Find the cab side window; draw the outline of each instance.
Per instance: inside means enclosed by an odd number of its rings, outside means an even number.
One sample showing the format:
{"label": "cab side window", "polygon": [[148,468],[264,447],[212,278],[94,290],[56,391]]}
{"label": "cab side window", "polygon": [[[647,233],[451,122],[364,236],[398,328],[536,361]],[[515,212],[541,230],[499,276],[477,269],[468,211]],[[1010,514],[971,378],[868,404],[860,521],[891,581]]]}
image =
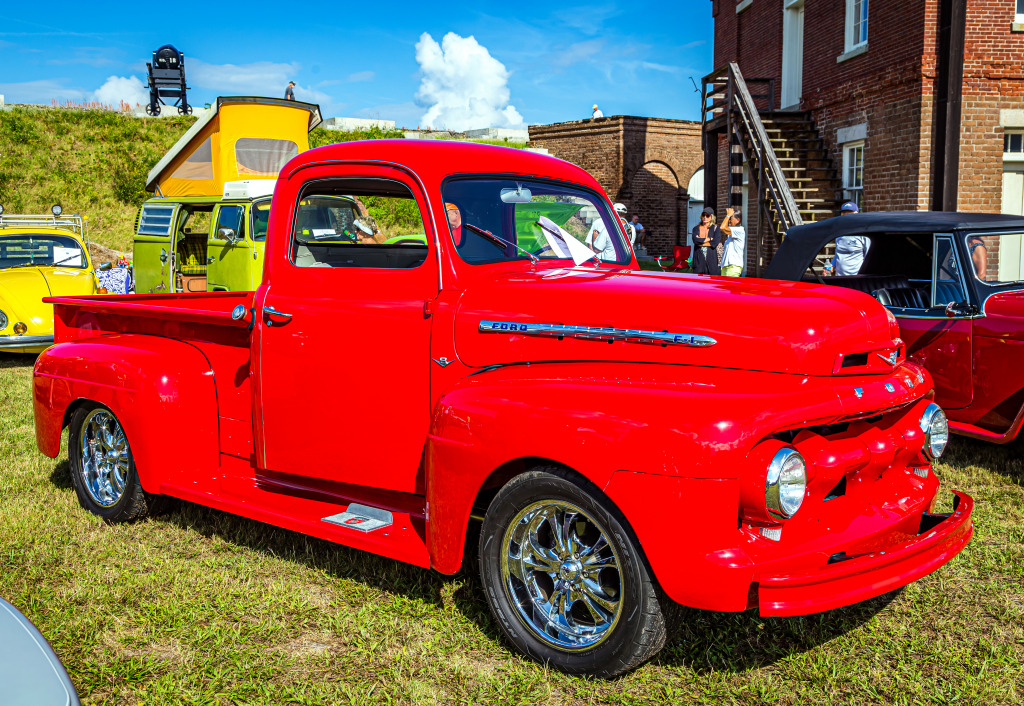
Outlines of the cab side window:
{"label": "cab side window", "polygon": [[944,307],[950,303],[961,303],[967,299],[964,292],[962,273],[957,258],[951,237],[937,237],[935,243],[935,270],[933,294],[930,304],[932,306]]}
{"label": "cab side window", "polygon": [[419,267],[426,259],[429,250],[426,240],[423,220],[413,195],[404,184],[385,179],[341,179],[311,184],[303,192],[296,207],[292,231],[291,258],[297,267],[344,267],[406,269]]}

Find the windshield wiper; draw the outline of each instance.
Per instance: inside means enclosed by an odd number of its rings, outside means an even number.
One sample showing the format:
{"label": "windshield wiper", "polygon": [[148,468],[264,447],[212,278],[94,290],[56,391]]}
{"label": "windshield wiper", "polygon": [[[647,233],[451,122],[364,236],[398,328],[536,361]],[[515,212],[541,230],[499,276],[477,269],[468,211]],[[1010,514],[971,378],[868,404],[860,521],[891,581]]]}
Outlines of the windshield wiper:
{"label": "windshield wiper", "polygon": [[487,238],[504,248],[509,247],[515,248],[520,252],[528,256],[534,264],[538,263],[539,259],[531,253],[512,242],[506,240],[488,231],[468,223],[463,223],[463,226],[478,234]]}

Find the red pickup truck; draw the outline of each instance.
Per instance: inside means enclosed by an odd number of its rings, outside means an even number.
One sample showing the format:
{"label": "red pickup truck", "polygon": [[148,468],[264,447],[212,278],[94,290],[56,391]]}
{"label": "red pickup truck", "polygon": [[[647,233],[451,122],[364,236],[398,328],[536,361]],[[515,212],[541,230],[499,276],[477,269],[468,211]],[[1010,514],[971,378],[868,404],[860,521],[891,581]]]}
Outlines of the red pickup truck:
{"label": "red pickup truck", "polygon": [[948,430],[927,371],[909,362],[894,318],[867,294],[814,284],[640,272],[608,198],[590,175],[567,162],[522,151],[477,145],[382,141],[336,145],[305,152],[284,167],[274,193],[262,285],[254,292],[54,298],[57,344],[41,355],[35,367],[34,398],[38,446],[50,458],[59,455],[62,428],[69,427],[70,472],[82,506],[109,521],[126,521],[153,511],[169,495],[450,574],[462,569],[467,537],[477,535],[482,588],[503,632],[521,652],[569,672],[614,675],[634,667],[662,648],[673,605],[784,616],[818,612],[867,599],[914,581],[947,563],[972,537],[972,498],[956,492],[951,513],[934,513],[938,481],[930,464],[945,448]]}

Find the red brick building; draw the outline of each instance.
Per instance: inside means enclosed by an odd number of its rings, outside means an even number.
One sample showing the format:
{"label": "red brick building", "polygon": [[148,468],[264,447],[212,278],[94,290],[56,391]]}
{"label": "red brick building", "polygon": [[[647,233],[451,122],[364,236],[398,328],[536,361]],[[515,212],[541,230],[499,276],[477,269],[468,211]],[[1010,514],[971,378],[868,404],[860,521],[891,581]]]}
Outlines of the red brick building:
{"label": "red brick building", "polygon": [[[815,186],[815,193],[795,195],[817,204],[798,206],[808,221],[831,215],[840,200],[856,200],[867,210],[949,210],[1024,213],[1024,0],[711,0],[715,26],[715,67],[735,62],[748,83],[771,87],[772,102],[762,101],[757,109],[769,124],[785,112],[806,117],[814,133],[802,133],[805,144],[816,138],[826,158],[803,168],[812,175],[797,186]],[[708,200],[723,205],[738,202],[737,176],[731,176],[728,160],[717,158],[730,148],[721,128],[711,152],[720,179],[707,181]],[[771,210],[747,206],[748,221],[756,222]],[[779,153],[803,148],[772,139]],[[756,257],[748,252],[748,265],[756,265]],[[768,136],[788,134],[770,128]]]}
{"label": "red brick building", "polygon": [[652,255],[670,255],[675,244],[685,244],[689,230],[703,205],[701,126],[699,122],[629,116],[611,116],[603,118],[529,126],[530,146],[545,148],[554,156],[576,164],[591,173],[613,200],[624,203],[630,216],[637,214],[648,232],[646,251]]}

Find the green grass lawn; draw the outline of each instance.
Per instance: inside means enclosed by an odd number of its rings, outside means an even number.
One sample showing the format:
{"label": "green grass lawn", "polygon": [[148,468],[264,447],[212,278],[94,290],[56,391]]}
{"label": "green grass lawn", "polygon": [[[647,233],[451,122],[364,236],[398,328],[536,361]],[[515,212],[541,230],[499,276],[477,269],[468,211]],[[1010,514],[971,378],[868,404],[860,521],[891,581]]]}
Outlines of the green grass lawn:
{"label": "green grass lawn", "polygon": [[[751,703],[1018,704],[1024,701],[1024,471],[1020,444],[1004,448],[956,438],[937,472],[947,485],[965,490],[977,499],[975,540],[948,567],[902,590],[853,607],[802,618],[761,619],[753,612],[726,615],[692,610],[656,659],[620,679],[605,681],[568,677],[516,656],[500,639],[473,575],[444,576],[184,502],[165,517],[111,527],[79,508],[69,481],[66,454],[54,462],[36,451],[30,397],[32,357],[0,354],[0,447],[5,469],[0,487],[0,593],[29,616],[52,643],[86,704],[184,704],[507,703],[518,704]],[[168,454],[187,446],[187,439],[168,436]]]}

